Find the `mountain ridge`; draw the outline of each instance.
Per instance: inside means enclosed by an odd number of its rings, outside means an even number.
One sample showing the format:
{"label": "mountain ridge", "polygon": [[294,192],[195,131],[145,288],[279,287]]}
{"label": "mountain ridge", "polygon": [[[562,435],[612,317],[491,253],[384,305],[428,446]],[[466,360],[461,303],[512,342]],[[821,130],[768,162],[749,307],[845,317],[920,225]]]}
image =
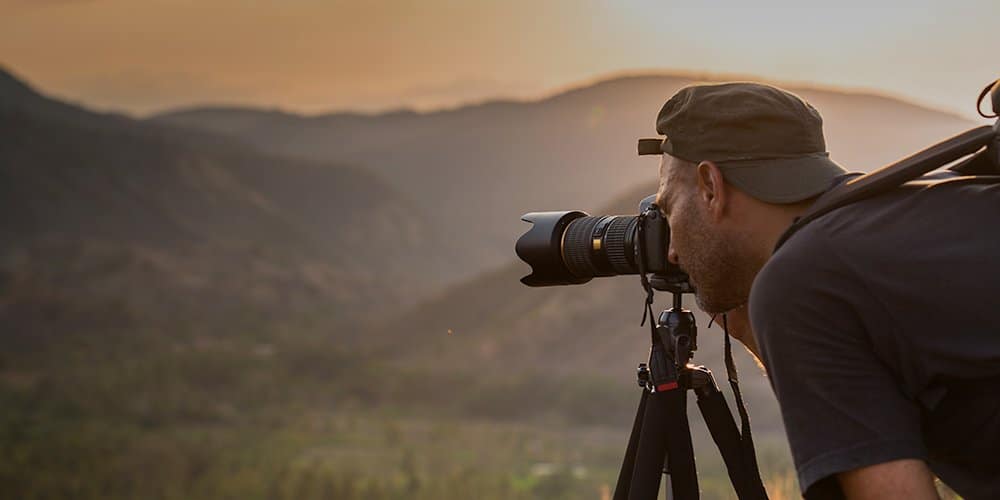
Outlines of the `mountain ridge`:
{"label": "mountain ridge", "polygon": [[137,121],[124,116],[96,113],[43,96],[7,71],[0,74],[0,122],[6,131],[0,138],[0,222],[5,237],[0,244],[0,313],[27,334],[40,319],[37,310],[104,310],[109,303],[124,322],[226,321],[226,315],[265,318],[288,318],[322,309],[336,323],[351,317],[358,321],[379,299],[414,301],[371,271],[381,267],[408,289],[432,289],[446,258],[428,249],[440,237],[415,204],[367,169],[281,157],[244,148],[231,138]]}
{"label": "mountain ridge", "polygon": [[[471,276],[483,267],[492,268],[503,265],[520,230],[519,216],[528,211],[570,209],[594,210],[606,205],[621,193],[642,182],[655,178],[655,162],[635,157],[635,139],[655,135],[654,119],[663,102],[679,88],[699,80],[692,76],[637,75],[608,80],[565,90],[536,101],[492,102],[427,113],[408,112],[376,115],[342,114],[307,116],[240,111],[219,113],[207,110],[154,117],[151,121],[181,128],[206,129],[281,156],[358,165],[376,172],[398,190],[411,196],[424,210],[452,232],[452,243],[470,255],[466,265],[457,262],[452,284]],[[824,117],[828,147],[832,158],[851,170],[871,170],[971,126],[973,122],[889,97],[806,88],[792,88],[816,106]]]}
{"label": "mountain ridge", "polygon": [[806,81],[782,81],[746,74],[718,74],[676,71],[635,73],[631,72],[614,73],[559,87],[535,97],[517,98],[490,98],[423,110],[403,106],[379,111],[336,110],[315,112],[298,112],[276,107],[249,105],[243,106],[235,105],[192,104],[167,109],[146,115],[142,119],[155,121],[192,113],[215,112],[227,113],[234,112],[313,120],[320,120],[334,118],[378,118],[409,115],[424,116],[461,112],[466,110],[491,106],[528,105],[565,98],[594,89],[642,80],[675,80],[696,82],[745,81],[762,81],[784,88],[841,95],[846,97],[861,96],[920,108],[928,112],[949,115],[958,119],[966,119],[957,112],[918,102],[913,99],[871,88],[849,88],[825,85]]}

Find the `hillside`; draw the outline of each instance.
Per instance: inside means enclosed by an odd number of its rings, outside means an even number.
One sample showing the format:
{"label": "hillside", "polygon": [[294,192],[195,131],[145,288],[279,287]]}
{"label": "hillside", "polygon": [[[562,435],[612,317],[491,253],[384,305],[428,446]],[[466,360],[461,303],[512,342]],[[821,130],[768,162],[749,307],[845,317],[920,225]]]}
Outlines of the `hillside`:
{"label": "hillside", "polygon": [[[0,480],[19,498],[586,498],[613,483],[638,395],[634,368],[648,353],[648,329],[639,326],[643,296],[636,277],[604,278],[582,286],[530,289],[517,282],[528,266],[512,260],[514,241],[528,226],[518,219],[523,212],[577,207],[597,213],[634,213],[638,201],[655,189],[655,161],[636,162],[634,138],[650,134],[652,118],[664,98],[688,80],[678,77],[622,78],[579,88],[536,102],[497,102],[433,113],[345,114],[310,117],[243,109],[194,110],[142,121],[114,114],[100,114],[46,97],[5,72],[0,76],[0,318],[5,348],[0,354],[0,437]],[[969,125],[954,117],[882,97],[803,89],[826,116],[833,155],[846,164],[875,166]],[[795,487],[772,391],[739,345],[736,350],[766,479],[775,498]],[[727,478],[702,426],[693,424],[704,498],[730,498]],[[699,348],[696,358],[724,381],[721,331],[698,312]]]}
{"label": "hillside", "polygon": [[3,304],[0,314],[23,335],[34,336],[51,320],[53,330],[84,320],[145,324],[210,322],[228,329],[261,321],[317,313],[336,323],[356,320],[382,300],[414,300],[399,289],[434,289],[446,250],[435,247],[438,233],[412,202],[369,172],[349,167],[276,157],[251,150],[229,139],[196,132],[172,130],[120,116],[97,114],[44,97],[8,73],[0,72],[0,199],[0,298]]}
{"label": "hillside", "polygon": [[[655,160],[640,160],[635,153],[636,138],[655,135],[653,124],[657,110],[674,91],[692,81],[690,76],[654,75],[618,78],[566,91],[535,102],[493,102],[430,113],[396,112],[377,115],[339,114],[301,116],[279,112],[226,108],[202,108],[163,114],[151,120],[187,128],[210,129],[276,153],[316,160],[345,162],[370,168],[408,196],[451,232],[450,243],[471,257],[455,264],[457,277],[471,277],[485,267],[500,266],[510,258],[512,244],[521,229],[520,215],[527,211],[566,209],[594,210],[605,205],[631,187],[655,179]],[[887,97],[822,89],[792,88],[815,105],[824,115],[829,146],[833,158],[853,170],[869,170],[972,126],[958,117]]]}
{"label": "hillside", "polygon": [[[649,348],[645,329],[640,327],[642,293],[635,278],[598,279],[584,286],[530,289],[517,282],[528,266],[511,262],[513,243],[528,227],[518,217],[527,211],[579,208],[596,213],[634,213],[639,199],[655,190],[655,161],[635,158],[635,138],[654,134],[652,123],[662,102],[691,79],[669,75],[619,78],[566,91],[536,102],[496,102],[430,113],[397,112],[379,115],[340,114],[309,116],[248,109],[197,109],[161,115],[152,120],[187,128],[206,128],[286,154],[309,158],[344,159],[378,172],[436,216],[441,225],[455,228],[451,242],[473,255],[481,265],[461,270],[461,275],[470,277],[393,320],[393,327],[365,336],[370,345],[387,345],[384,357],[411,371],[435,373],[479,373],[486,385],[505,380],[507,394],[538,394],[537,378],[549,378],[565,395],[574,377],[604,388],[601,394],[630,388],[633,368]],[[828,144],[834,158],[852,170],[870,170],[973,125],[957,117],[888,97],[821,89],[794,88],[823,113]],[[743,378],[760,424],[767,430],[779,429],[776,406],[765,378],[749,374]],[[721,332],[715,328],[702,332],[701,350],[696,359],[721,374]],[[739,347],[744,370],[757,370]],[[699,314],[699,325],[706,326],[709,319]]]}
{"label": "hillside", "polygon": [[[526,264],[515,262],[454,287],[398,317],[391,326],[369,336],[369,345],[381,358],[402,369],[434,374],[474,373],[482,385],[507,384],[507,397],[533,407],[535,411],[563,411],[556,394],[575,391],[589,384],[589,398],[606,403],[598,404],[601,423],[621,418],[633,408],[626,402],[634,391],[635,365],[648,357],[649,328],[640,326],[644,294],[636,275],[596,279],[584,285],[540,288],[525,287],[517,280],[529,271]],[[739,365],[745,373],[741,378],[759,432],[775,432],[782,429],[777,406],[766,379],[740,344],[733,347]],[[696,311],[700,347],[694,362],[708,366],[720,381],[725,381],[721,327],[708,328],[709,318],[700,311]],[[638,200],[650,193],[651,187],[640,186],[606,206],[600,213],[634,213]],[[670,294],[658,293],[654,311],[670,307]],[[686,307],[695,309],[693,297],[686,296]],[[544,387],[551,387],[552,393],[546,393]]]}

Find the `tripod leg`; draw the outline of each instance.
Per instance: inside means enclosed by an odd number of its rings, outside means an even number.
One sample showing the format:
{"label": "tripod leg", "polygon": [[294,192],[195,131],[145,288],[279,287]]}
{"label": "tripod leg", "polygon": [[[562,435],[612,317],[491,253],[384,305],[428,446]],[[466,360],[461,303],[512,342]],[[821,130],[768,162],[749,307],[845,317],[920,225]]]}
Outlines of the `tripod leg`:
{"label": "tripod leg", "polygon": [[664,398],[665,393],[648,393],[641,429],[641,434],[637,450],[631,481],[631,486],[627,499],[632,500],[655,500],[658,494],[667,452],[667,438],[666,415],[669,411],[667,403]]}
{"label": "tripod leg", "polygon": [[[696,391],[698,398],[698,405],[710,433],[723,458],[732,484],[740,500],[767,500],[767,495],[756,466],[756,459],[751,441],[745,441],[738,428],[723,395],[712,381]],[[708,378],[712,375],[708,372]]]}
{"label": "tripod leg", "polygon": [[629,499],[630,484],[636,461],[636,455],[639,444],[649,391],[642,390],[641,398],[628,443],[627,447],[614,492],[613,500],[625,500]]}
{"label": "tripod leg", "polygon": [[697,500],[699,496],[696,467],[686,405],[687,399],[687,390],[680,389],[670,391],[663,394],[670,397],[670,407],[665,424],[669,431],[667,443],[667,461],[670,474],[670,486],[673,494],[672,498],[680,500],[692,499]]}
{"label": "tripod leg", "polygon": [[740,434],[726,402],[721,392],[715,391],[705,395],[699,394],[698,405],[710,433],[723,458],[732,484],[739,497],[743,499],[747,481],[740,440]]}
{"label": "tripod leg", "polygon": [[633,500],[655,500],[658,494],[665,461],[669,460],[670,464],[673,499],[681,500],[696,500],[698,496],[698,487],[689,428],[686,413],[686,391],[681,389],[648,394],[642,425],[640,441],[638,446],[628,499]]}

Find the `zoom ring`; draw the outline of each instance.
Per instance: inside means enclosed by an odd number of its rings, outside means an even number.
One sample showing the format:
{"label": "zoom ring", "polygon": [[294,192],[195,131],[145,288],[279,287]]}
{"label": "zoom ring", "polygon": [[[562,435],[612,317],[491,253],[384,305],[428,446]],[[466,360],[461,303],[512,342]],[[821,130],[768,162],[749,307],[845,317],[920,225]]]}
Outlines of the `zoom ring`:
{"label": "zoom ring", "polygon": [[562,244],[562,250],[564,262],[569,271],[576,276],[582,278],[594,277],[596,269],[592,260],[592,235],[595,227],[603,217],[583,217],[572,221],[566,230]]}
{"label": "zoom ring", "polygon": [[605,240],[605,247],[608,261],[617,274],[632,274],[636,272],[635,266],[633,262],[635,258],[631,254],[634,249],[626,247],[627,236],[635,232],[637,217],[633,216],[617,216],[611,222],[607,230]]}

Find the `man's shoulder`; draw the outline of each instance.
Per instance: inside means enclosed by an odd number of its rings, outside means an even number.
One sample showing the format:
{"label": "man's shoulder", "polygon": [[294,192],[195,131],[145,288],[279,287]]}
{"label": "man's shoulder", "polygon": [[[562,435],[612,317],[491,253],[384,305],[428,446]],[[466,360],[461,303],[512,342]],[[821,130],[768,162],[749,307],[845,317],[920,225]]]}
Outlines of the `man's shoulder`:
{"label": "man's shoulder", "polygon": [[783,296],[787,294],[801,292],[822,275],[833,271],[836,263],[839,259],[836,241],[829,237],[828,229],[825,224],[810,224],[805,227],[770,257],[757,275],[753,283],[750,300],[752,305],[772,304],[771,296]]}
{"label": "man's shoulder", "polygon": [[784,339],[811,331],[816,322],[833,317],[842,317],[863,306],[871,297],[864,280],[856,274],[859,270],[845,260],[844,240],[831,236],[829,226],[825,223],[806,226],[775,253],[763,267],[754,280],[749,297],[750,320],[766,365],[770,357],[771,346],[780,338]]}
{"label": "man's shoulder", "polygon": [[[774,253],[760,271],[751,292],[751,300],[762,295],[794,293],[826,276],[851,274],[857,278],[878,270],[875,266],[884,259],[898,254],[897,241],[905,240],[905,234],[926,232],[927,221],[942,217],[942,209],[950,202],[956,202],[964,193],[950,187],[961,187],[961,179],[951,173],[934,173],[887,193],[846,205],[822,215],[799,230]],[[862,174],[850,173],[838,178],[834,188]]]}
{"label": "man's shoulder", "polygon": [[[969,234],[975,234],[976,248],[992,251],[996,244],[984,244],[1000,239],[1000,232],[972,233],[974,229],[988,226],[995,218],[1000,197],[1000,183],[983,181],[976,177],[959,176],[949,172],[937,172],[925,176],[889,192],[846,205],[823,215],[805,226],[785,242],[770,258],[758,275],[753,291],[766,292],[775,289],[788,291],[819,278],[819,273],[849,274],[858,279],[885,271],[888,266],[899,273],[925,263],[912,255],[916,249],[925,254],[935,252],[943,262],[956,252],[950,252],[957,242],[972,241]],[[858,174],[850,174],[841,178],[842,183]]]}

